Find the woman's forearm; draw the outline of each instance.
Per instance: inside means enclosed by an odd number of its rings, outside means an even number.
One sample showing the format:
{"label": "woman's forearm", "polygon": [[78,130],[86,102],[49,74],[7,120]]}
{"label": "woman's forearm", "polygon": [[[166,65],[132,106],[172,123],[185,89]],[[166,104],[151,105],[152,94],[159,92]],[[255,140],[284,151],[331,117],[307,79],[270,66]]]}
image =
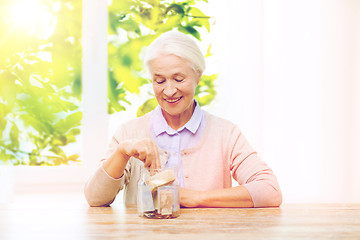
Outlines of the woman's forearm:
{"label": "woman's forearm", "polygon": [[103,166],[103,167],[107,174],[113,178],[117,179],[121,177],[124,173],[125,168],[128,160],[128,157],[124,156],[119,148],[111,154],[109,158],[104,161]]}
{"label": "woman's forearm", "polygon": [[180,189],[180,204],[184,207],[254,207],[252,199],[249,193],[246,188],[242,186],[230,188],[225,189],[221,189],[208,191],[197,191],[186,189]]}

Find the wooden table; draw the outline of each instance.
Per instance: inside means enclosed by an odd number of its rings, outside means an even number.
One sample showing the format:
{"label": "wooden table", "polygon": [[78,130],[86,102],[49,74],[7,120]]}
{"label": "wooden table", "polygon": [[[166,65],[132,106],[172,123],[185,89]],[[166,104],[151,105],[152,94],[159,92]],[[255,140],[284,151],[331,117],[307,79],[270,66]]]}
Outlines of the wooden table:
{"label": "wooden table", "polygon": [[175,219],[148,219],[139,217],[135,209],[126,209],[121,205],[115,203],[113,207],[101,208],[89,208],[84,199],[78,196],[74,197],[58,195],[33,195],[22,198],[9,205],[0,205],[0,239],[63,239],[67,240],[74,239],[78,240],[83,239],[180,239],[184,240],[193,239],[316,239],[360,239],[360,204],[343,205],[339,204],[284,205],[280,208],[246,209],[181,209],[181,216]]}

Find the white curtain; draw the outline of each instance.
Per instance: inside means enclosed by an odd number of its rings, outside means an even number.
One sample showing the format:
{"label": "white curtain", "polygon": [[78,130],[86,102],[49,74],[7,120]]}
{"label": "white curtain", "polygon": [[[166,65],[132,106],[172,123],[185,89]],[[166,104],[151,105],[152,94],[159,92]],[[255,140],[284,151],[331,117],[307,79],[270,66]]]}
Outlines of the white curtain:
{"label": "white curtain", "polygon": [[214,53],[216,54],[220,73],[217,83],[218,95],[213,111],[237,123],[251,143],[258,151],[261,156],[274,170],[282,188],[285,202],[360,202],[360,126],[360,2],[356,0],[305,0],[301,1],[289,0],[228,0],[226,1],[211,1],[213,13],[216,17],[216,25],[212,33],[214,40]]}

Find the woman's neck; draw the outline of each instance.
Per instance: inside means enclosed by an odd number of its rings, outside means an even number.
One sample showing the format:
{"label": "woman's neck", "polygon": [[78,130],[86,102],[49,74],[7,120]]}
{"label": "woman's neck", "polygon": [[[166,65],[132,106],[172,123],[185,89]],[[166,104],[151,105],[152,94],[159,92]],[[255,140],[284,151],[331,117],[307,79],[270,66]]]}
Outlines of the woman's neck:
{"label": "woman's neck", "polygon": [[195,102],[193,102],[191,106],[192,107],[190,107],[182,113],[177,115],[171,115],[162,110],[162,113],[167,123],[172,129],[177,130],[182,127],[190,120],[195,109]]}

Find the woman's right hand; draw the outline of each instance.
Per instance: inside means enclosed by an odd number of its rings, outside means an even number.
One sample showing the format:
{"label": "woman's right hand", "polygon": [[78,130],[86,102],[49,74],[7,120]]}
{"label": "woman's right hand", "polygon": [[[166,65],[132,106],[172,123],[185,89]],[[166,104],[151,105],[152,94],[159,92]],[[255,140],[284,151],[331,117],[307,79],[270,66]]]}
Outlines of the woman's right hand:
{"label": "woman's right hand", "polygon": [[103,164],[104,169],[111,177],[116,178],[120,178],[123,174],[127,163],[130,157],[134,157],[138,159],[144,163],[145,167],[150,168],[150,173],[154,169],[160,168],[160,160],[159,155],[158,148],[155,142],[152,139],[146,138],[144,139],[134,139],[120,142],[117,148]]}
{"label": "woman's right hand", "polygon": [[131,157],[134,157],[144,162],[144,166],[148,168],[153,169],[160,168],[160,160],[159,155],[158,148],[155,142],[151,139],[146,138],[144,139],[136,139],[128,140],[123,142],[118,146],[118,150],[127,160]]}

